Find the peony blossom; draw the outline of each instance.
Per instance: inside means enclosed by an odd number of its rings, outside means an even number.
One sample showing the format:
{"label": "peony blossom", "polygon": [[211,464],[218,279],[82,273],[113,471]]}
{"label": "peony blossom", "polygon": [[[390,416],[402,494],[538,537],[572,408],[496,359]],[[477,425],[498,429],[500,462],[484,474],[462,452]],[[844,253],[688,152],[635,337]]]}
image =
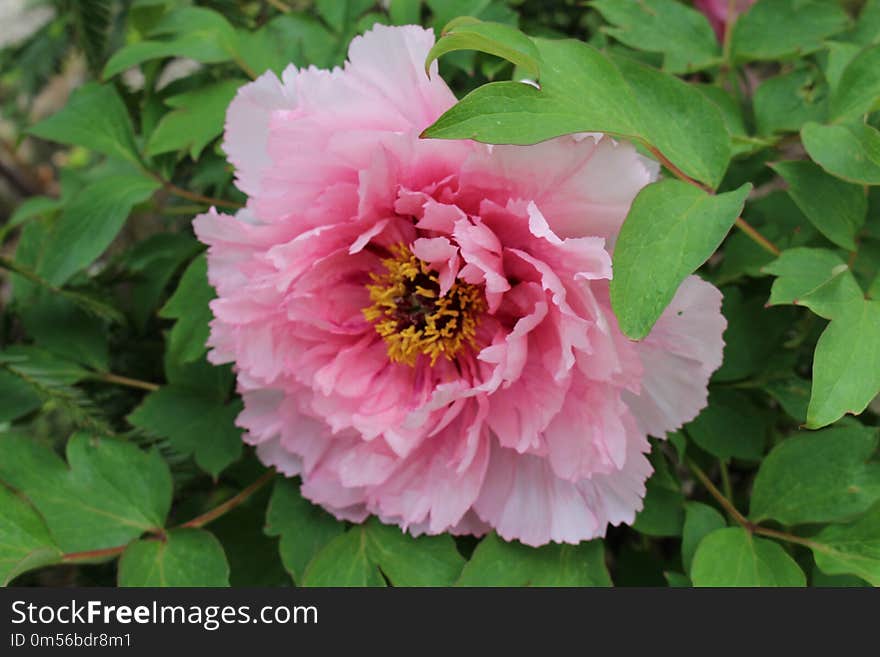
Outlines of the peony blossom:
{"label": "peony blossom", "polygon": [[725,323],[718,289],[694,276],[686,280],[648,338],[636,344],[621,334],[609,303],[613,243],[636,193],[656,177],[657,167],[628,144],[597,134],[567,136],[532,146],[488,146],[474,142],[419,139],[420,133],[457,101],[433,66],[430,79],[422,68],[434,34],[420,27],[377,27],[352,41],[346,66],[332,71],[289,67],[279,79],[270,72],[242,88],[228,109],[224,146],[249,203],[234,217],[211,211],[195,219],[197,236],[208,245],[209,280],[217,291],[209,341],[211,362],[234,363],[244,407],[238,421],[263,462],[302,480],[301,493],[339,518],[360,523],[371,513],[414,533],[497,534],[535,546],[552,541],[574,543],[604,535],[608,524],[630,523],[641,506],[650,466],[648,435],[660,437],[696,416],[706,403],[708,378],[721,362]]}
{"label": "peony blossom", "polygon": [[[723,40],[726,27],[731,18],[729,15],[730,4],[731,0],[694,0],[694,6],[708,18],[719,40]],[[733,0],[734,6],[734,14],[733,18],[749,9],[756,0]]]}

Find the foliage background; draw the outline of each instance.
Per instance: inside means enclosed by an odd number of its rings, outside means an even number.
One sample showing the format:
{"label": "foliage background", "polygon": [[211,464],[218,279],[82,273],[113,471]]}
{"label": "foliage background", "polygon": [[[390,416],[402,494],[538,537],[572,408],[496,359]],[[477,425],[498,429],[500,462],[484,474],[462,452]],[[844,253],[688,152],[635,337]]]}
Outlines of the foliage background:
{"label": "foliage background", "polygon": [[[880,470],[877,449],[880,363],[880,0],[760,0],[719,45],[705,19],[677,0],[395,0],[378,4],[368,0],[8,0],[0,51],[0,583],[22,585],[611,585],[880,585]],[[297,483],[264,472],[232,422],[240,409],[230,370],[207,365],[204,344],[212,292],[189,220],[212,204],[231,209],[243,202],[218,143],[226,106],[239,86],[268,68],[340,65],[351,37],[378,22],[440,27],[461,14],[516,27],[531,36],[577,38],[595,46],[596,62],[613,61],[631,82],[644,118],[639,146],[666,161],[666,177],[682,179],[652,191],[673,204],[689,199],[705,203],[707,220],[691,227],[707,246],[696,246],[665,226],[676,214],[648,220],[634,208],[615,257],[616,272],[646,271],[630,283],[662,307],[664,258],[679,253],[724,292],[726,360],[713,379],[709,406],[697,419],[654,447],[647,500],[633,527],[610,528],[605,541],[532,549],[496,538],[412,538],[374,521],[352,528],[300,498]],[[523,78],[534,53],[513,32],[490,28],[488,42],[466,35],[474,49],[506,54],[520,65],[471,49],[443,55],[440,72],[460,97],[487,82]],[[620,85],[597,89],[589,69],[572,67],[569,79],[545,81],[591,130],[575,81],[594,89],[600,122],[624,93]],[[676,102],[704,111],[707,120],[686,127],[696,153],[666,158],[661,145],[680,121]],[[653,321],[622,282],[615,293],[615,311],[632,337]],[[719,174],[700,177],[699,144],[722,142],[725,155],[706,165]],[[651,255],[634,264],[626,259],[650,237]],[[453,113],[437,136],[457,136]],[[522,135],[528,126],[506,124],[506,129]]]}

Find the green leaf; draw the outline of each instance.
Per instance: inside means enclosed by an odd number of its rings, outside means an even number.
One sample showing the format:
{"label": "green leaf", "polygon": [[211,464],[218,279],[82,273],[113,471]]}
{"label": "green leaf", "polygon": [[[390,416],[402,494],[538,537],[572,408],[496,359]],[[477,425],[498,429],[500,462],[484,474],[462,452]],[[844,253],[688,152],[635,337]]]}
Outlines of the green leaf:
{"label": "green leaf", "polygon": [[756,126],[759,134],[766,135],[782,132],[798,132],[803,124],[809,121],[824,121],[828,111],[828,88],[820,82],[822,76],[816,71],[805,68],[796,70],[769,78],[760,83],[755,92],[753,100]]}
{"label": "green leaf", "polygon": [[135,142],[132,124],[125,106],[112,86],[95,83],[87,83],[75,91],[60,111],[30,128],[29,133],[41,138],[66,144],[78,145],[114,157],[118,157],[138,165],[140,160]]}
{"label": "green leaf", "polygon": [[731,42],[731,52],[737,61],[772,60],[809,53],[821,48],[825,39],[846,29],[851,24],[846,13],[837,3],[824,0],[759,0],[745,13],[740,15],[734,26]]}
{"label": "green leaf", "polygon": [[389,8],[389,14],[394,25],[403,25],[416,24],[421,22],[421,0],[391,0]]}
{"label": "green leaf", "polygon": [[442,38],[438,40],[428,53],[425,63],[425,72],[430,75],[430,67],[433,61],[446,53],[464,50],[477,50],[501,57],[524,69],[532,77],[536,79],[540,77],[538,50],[532,40],[515,28],[503,24],[483,22],[471,17],[464,16],[450,22],[444,29]]}
{"label": "green leaf", "polygon": [[743,392],[720,388],[710,390],[708,405],[696,418],[685,426],[685,430],[697,445],[711,454],[722,459],[736,458],[748,460],[759,460],[763,454],[767,435],[767,427],[760,410]]}
{"label": "green leaf", "polygon": [[39,396],[26,381],[12,373],[0,367],[0,424],[9,422],[28,414],[42,406],[42,402]]}
{"label": "green leaf", "polygon": [[880,463],[868,463],[878,445],[877,430],[855,425],[793,436],[777,445],[762,463],[753,486],[750,510],[751,519],[757,523],[769,518],[786,525],[844,521],[865,511],[880,499]]}
{"label": "green leaf", "polygon": [[39,514],[26,502],[4,487],[0,485],[0,586],[5,586],[21,573],[58,562],[62,553],[55,544]]}
{"label": "green leaf", "polygon": [[335,30],[340,33],[350,30],[360,15],[375,4],[372,0],[315,0],[316,8],[320,16]]}
{"label": "green leaf", "polygon": [[127,547],[120,560],[118,568],[118,585],[124,587],[229,587],[229,567],[221,544],[211,533],[200,529],[176,529],[169,532],[162,538],[152,538],[134,541]]}
{"label": "green leaf", "polygon": [[864,300],[860,303],[848,305],[827,327],[817,343],[813,365],[813,383],[806,425],[810,428],[818,428],[834,422],[847,413],[859,415],[880,391],[880,301]]}
{"label": "green leaf", "polygon": [[111,9],[112,5],[111,0],[81,0],[70,4],[68,9],[76,32],[78,45],[86,56],[90,70],[94,73],[98,73],[103,63],[112,17]]}
{"label": "green leaf", "polygon": [[149,60],[171,57],[185,57],[204,63],[216,63],[230,60],[235,56],[237,43],[235,30],[222,15],[212,10],[196,7],[182,7],[167,14],[152,31],[151,36],[170,36],[168,40],[147,40],[131,43],[116,51],[104,67],[103,77],[108,78]]}
{"label": "green leaf", "polygon": [[229,404],[225,404],[199,390],[194,390],[181,386],[169,385],[149,394],[144,400],[127,418],[130,424],[150,435],[165,438],[176,451],[186,455],[193,455],[198,466],[216,478],[224,469],[240,457],[242,450],[241,430],[234,423],[242,408],[241,402],[237,400]]}
{"label": "green leaf", "polygon": [[688,175],[713,187],[720,182],[730,158],[730,140],[718,108],[699,91],[675,78],[633,61],[621,58],[612,60],[591,46],[577,41],[533,39],[540,53],[541,89],[517,82],[498,82],[485,85],[470,93],[423,132],[423,138],[468,139],[497,144],[532,144],[561,135],[578,132],[602,132],[651,144]]}
{"label": "green leaf", "polygon": [[537,548],[528,547],[516,541],[508,542],[502,540],[495,533],[489,533],[479,544],[463,570],[456,586],[497,587],[529,586],[542,587],[575,586],[580,587],[607,587],[612,585],[605,562],[603,541],[595,540],[574,545],[553,543]]}
{"label": "green leaf", "polygon": [[725,518],[715,508],[699,502],[687,502],[685,506],[685,517],[682,538],[682,562],[686,573],[690,573],[693,559],[701,540],[711,533],[727,526]]}
{"label": "green leaf", "polygon": [[163,117],[152,133],[146,148],[147,155],[153,156],[163,153],[182,150],[188,150],[192,159],[197,160],[203,148],[215,138],[222,133],[227,108],[243,81],[233,79],[206,85],[190,91],[170,97],[164,102],[174,109]]}
{"label": "green leaf", "polygon": [[10,435],[0,435],[0,481],[26,496],[45,520],[51,534],[63,552],[90,551],[124,544],[146,532],[161,529],[170,506],[172,483],[167,466],[156,451],[145,453],[133,445],[114,439],[99,439],[80,433],[73,436],[67,443],[67,465],[51,450],[28,438]]}
{"label": "green leaf", "polygon": [[796,311],[792,308],[766,308],[762,296],[751,295],[746,299],[738,287],[729,286],[722,289],[723,296],[722,313],[728,321],[728,326],[724,333],[724,343],[723,364],[712,377],[712,382],[732,382],[748,378],[764,370],[776,355],[780,354],[782,344],[796,318]]}
{"label": "green leaf", "polygon": [[606,27],[602,30],[629,47],[650,52],[658,52],[664,55],[664,70],[673,73],[686,73],[700,70],[719,64],[721,54],[717,39],[705,15],[674,0],[593,0],[590,4],[614,27]]}
{"label": "green leaf", "polygon": [[133,279],[131,289],[131,311],[136,327],[142,331],[148,320],[154,313],[167,284],[184,263],[190,261],[203,247],[189,235],[181,233],[159,233],[139,242],[126,252],[123,265],[128,273]]}
{"label": "green leaf", "polygon": [[216,296],[207,279],[207,261],[203,254],[193,260],[185,271],[175,292],[158,313],[162,317],[177,320],[170,333],[167,347],[170,355],[177,362],[184,363],[193,361],[201,357],[207,350],[206,342],[209,334],[209,325],[212,315],[208,303]]}
{"label": "green leaf", "polygon": [[366,530],[363,526],[356,526],[347,532],[336,537],[323,547],[308,565],[303,578],[302,585],[316,587],[384,587],[386,584],[377,564],[369,557],[369,541]]}
{"label": "green leaf", "polygon": [[311,503],[300,495],[298,482],[279,477],[276,481],[268,508],[266,519],[266,532],[268,536],[280,536],[279,549],[283,564],[298,585],[302,583],[307,566],[318,553],[331,541],[343,533],[346,526],[334,518],[320,507]]}
{"label": "green leaf", "polygon": [[319,551],[308,566],[303,580],[305,586],[385,586],[385,577],[394,586],[449,586],[457,580],[465,561],[458,552],[451,536],[423,536],[416,538],[404,533],[397,527],[384,525],[374,518],[364,524],[353,528],[343,535],[333,539]]}
{"label": "green leaf", "polygon": [[404,533],[396,526],[384,525],[374,518],[367,523],[368,551],[370,559],[379,565],[382,572],[392,585],[397,587],[410,586],[451,586],[458,578],[466,561],[457,550],[454,540],[450,535],[422,536],[416,538]]}
{"label": "green leaf", "polygon": [[749,183],[735,191],[717,195],[711,195],[689,184],[674,180],[664,180],[644,187],[636,197],[619,235],[614,252],[614,277],[611,282],[611,302],[622,331],[631,338],[640,339],[646,337],[656,321],[672,299],[681,283],[714,253],[739,215],[751,187]]}
{"label": "green leaf", "polygon": [[683,506],[684,498],[679,480],[670,472],[668,462],[661,452],[658,451],[649,456],[655,471],[646,483],[646,493],[642,509],[638,512],[632,527],[640,533],[652,536],[681,536],[684,517]]}
{"label": "green leaf", "polygon": [[28,305],[21,308],[21,318],[27,332],[39,346],[55,354],[98,370],[106,372],[109,368],[109,347],[105,321],[87,313],[66,298],[56,295],[41,295]]}
{"label": "green leaf", "polygon": [[831,119],[838,120],[857,118],[876,109],[880,100],[880,44],[863,51],[852,59],[841,75],[839,83],[831,99]]}
{"label": "green leaf", "polygon": [[774,282],[768,304],[773,305],[788,304],[805,306],[821,317],[832,319],[853,304],[860,305],[863,297],[861,290],[845,261],[834,252],[826,249],[800,247],[783,251],[777,259],[762,269],[778,277]]}
{"label": "green leaf", "polygon": [[880,586],[880,504],[877,504],[858,520],[848,525],[830,525],[810,540],[816,564],[822,571],[829,575],[852,574],[864,579],[874,586]]}
{"label": "green leaf", "polygon": [[75,273],[92,263],[110,244],[118,234],[135,205],[148,199],[161,185],[154,180],[140,175],[122,174],[103,177],[82,189],[68,204],[49,234],[44,258],[36,272],[55,285],[63,284]]}
{"label": "green leaf", "polygon": [[787,414],[801,424],[805,424],[810,395],[810,381],[796,376],[792,376],[768,382],[761,388],[776,400]]}
{"label": "green leaf", "polygon": [[824,172],[820,167],[808,161],[786,161],[770,165],[788,184],[788,193],[804,214],[819,231],[834,243],[848,250],[855,250],[855,236],[865,221],[867,210],[867,200],[864,190],[861,186],[845,182]]}
{"label": "green leaf", "polygon": [[812,159],[830,174],[854,183],[866,185],[880,185],[880,132],[867,124],[825,125],[806,123],[801,130],[801,136],[804,147]]}
{"label": "green leaf", "polygon": [[855,28],[848,36],[850,40],[863,46],[880,43],[880,0],[866,0],[858,18]]}
{"label": "green leaf", "polygon": [[850,62],[861,52],[862,48],[857,44],[845,42],[837,42],[831,41],[826,43],[828,51],[828,58],[824,72],[825,77],[833,93],[835,93],[840,82],[843,72]]}
{"label": "green leaf", "polygon": [[777,543],[756,537],[739,527],[717,529],[708,535],[700,543],[692,562],[691,577],[696,587],[801,587],[806,585],[806,577],[796,562]]}

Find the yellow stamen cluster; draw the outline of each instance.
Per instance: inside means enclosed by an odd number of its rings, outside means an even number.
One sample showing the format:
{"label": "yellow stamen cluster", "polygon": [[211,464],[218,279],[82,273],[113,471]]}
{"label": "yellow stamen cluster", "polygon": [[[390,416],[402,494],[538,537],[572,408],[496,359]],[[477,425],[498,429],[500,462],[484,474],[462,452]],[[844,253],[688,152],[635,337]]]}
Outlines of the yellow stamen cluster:
{"label": "yellow stamen cluster", "polygon": [[486,302],[480,287],[459,281],[455,282],[445,295],[441,296],[438,273],[427,264],[416,257],[407,246],[400,244],[391,248],[392,257],[382,260],[386,272],[371,274],[372,284],[367,285],[372,305],[362,310],[365,318],[374,324],[376,332],[386,341],[389,358],[393,361],[414,367],[420,354],[428,355],[432,366],[442,356],[451,361],[467,346],[476,347],[476,330],[481,314],[486,310]]}

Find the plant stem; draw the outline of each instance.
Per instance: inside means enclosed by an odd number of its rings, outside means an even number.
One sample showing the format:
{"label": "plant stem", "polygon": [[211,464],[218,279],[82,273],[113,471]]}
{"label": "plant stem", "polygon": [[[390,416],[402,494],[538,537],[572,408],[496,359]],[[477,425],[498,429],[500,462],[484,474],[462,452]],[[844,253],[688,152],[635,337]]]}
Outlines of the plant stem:
{"label": "plant stem", "polygon": [[95,373],[92,378],[96,380],[128,387],[151,391],[156,391],[161,387],[157,384],[110,373]]}
{"label": "plant stem", "polygon": [[769,240],[761,234],[745,220],[740,216],[735,222],[737,227],[741,230],[757,244],[766,251],[776,256],[779,256],[781,252],[779,248]]}
{"label": "plant stem", "polygon": [[701,468],[693,461],[688,459],[687,464],[690,469],[707,490],[734,520],[748,530],[752,532],[754,525],[737,510],[733,504],[713,483]]}
{"label": "plant stem", "polygon": [[719,463],[722,483],[722,487],[725,497],[732,500],[733,499],[733,495],[728,465],[726,460],[720,459]]}
{"label": "plant stem", "polygon": [[271,5],[279,11],[283,13],[291,13],[291,8],[289,7],[280,0],[266,0],[267,4]]}
{"label": "plant stem", "polygon": [[275,471],[270,469],[249,486],[236,495],[217,507],[181,525],[180,528],[200,528],[218,518],[234,508],[240,505],[273,479],[275,475]]}
{"label": "plant stem", "polygon": [[739,512],[729,498],[722,493],[713,483],[702,469],[692,460],[688,459],[686,463],[692,472],[707,490],[732,518],[748,532],[804,546],[813,549],[821,548],[821,545],[812,540],[788,533],[761,526],[749,520]]}
{"label": "plant stem", "polygon": [[88,551],[63,554],[61,562],[68,563],[84,562],[102,559],[119,555],[126,549],[127,545]]}
{"label": "plant stem", "polygon": [[206,196],[191,192],[175,185],[167,181],[157,178],[162,183],[165,190],[174,195],[184,199],[210,206],[226,207],[232,209],[239,209],[245,206],[240,203]]}

